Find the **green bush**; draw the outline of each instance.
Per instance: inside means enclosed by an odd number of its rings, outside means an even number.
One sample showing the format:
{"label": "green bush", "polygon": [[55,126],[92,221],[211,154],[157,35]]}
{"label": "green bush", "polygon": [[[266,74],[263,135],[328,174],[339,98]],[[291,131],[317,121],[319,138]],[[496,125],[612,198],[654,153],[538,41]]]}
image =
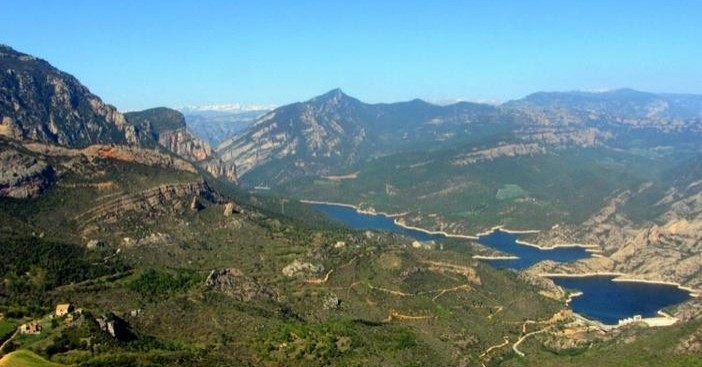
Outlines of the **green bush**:
{"label": "green bush", "polygon": [[165,271],[150,269],[143,273],[138,277],[130,282],[128,286],[131,290],[135,291],[148,300],[155,300],[160,299],[186,291],[195,286],[203,280],[201,276],[195,272],[190,270],[177,270],[174,275]]}

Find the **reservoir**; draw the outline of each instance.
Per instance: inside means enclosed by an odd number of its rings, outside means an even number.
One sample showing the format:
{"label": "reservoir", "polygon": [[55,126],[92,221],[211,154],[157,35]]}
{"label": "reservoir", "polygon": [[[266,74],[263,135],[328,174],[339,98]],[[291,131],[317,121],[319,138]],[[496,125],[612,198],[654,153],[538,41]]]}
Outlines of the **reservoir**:
{"label": "reservoir", "polygon": [[[523,269],[543,260],[552,260],[560,262],[570,262],[589,257],[589,253],[583,247],[559,247],[551,249],[541,249],[537,247],[519,244],[517,235],[500,230],[496,230],[486,235],[479,236],[477,242],[510,255],[519,257],[518,259],[492,260],[487,260],[493,267],[502,268]],[[357,229],[380,230],[401,234],[422,241],[439,240],[447,237],[443,234],[437,233],[429,233],[422,231],[403,227],[396,224],[392,218],[381,214],[374,214],[360,213],[351,207],[329,204],[312,204],[317,210],[351,228]]]}
{"label": "reservoir", "polygon": [[492,260],[487,260],[493,267],[502,268],[522,269],[544,260],[552,260],[558,262],[572,262],[589,257],[591,255],[582,247],[559,247],[544,249],[533,246],[525,245],[517,243],[518,238],[518,234],[509,233],[498,229],[484,236],[479,236],[478,242],[484,245],[511,255],[519,257],[518,259]]}
{"label": "reservoir", "polygon": [[353,229],[374,230],[384,231],[401,234],[415,239],[419,241],[424,241],[437,240],[447,237],[442,234],[433,234],[422,231],[406,228],[395,224],[393,218],[380,214],[374,214],[360,213],[351,207],[329,204],[312,204],[315,209],[331,218],[336,220]]}
{"label": "reservoir", "polygon": [[[585,277],[554,277],[550,278],[558,285],[567,289],[581,291],[583,294],[572,299],[570,306],[575,312],[608,325],[616,325],[620,319],[640,315],[644,317],[652,317],[663,308],[680,303],[690,298],[690,293],[673,285],[641,282],[623,282],[613,281],[613,276],[587,276]],[[519,235],[499,230],[478,237],[479,243],[507,254],[519,257],[518,259],[486,260],[491,266],[500,268],[523,269],[543,260],[551,260],[559,262],[570,262],[589,257],[589,253],[583,247],[557,247],[549,250],[517,243]],[[352,207],[330,204],[312,204],[315,209],[351,228],[358,229],[387,231],[404,235],[420,241],[440,240],[447,237],[443,234],[426,232],[396,225],[392,217],[380,214],[359,213]]]}
{"label": "reservoir", "polygon": [[614,276],[586,276],[584,277],[550,277],[556,284],[564,288],[583,292],[583,294],[572,299],[569,306],[576,312],[588,318],[597,320],[607,325],[616,325],[618,320],[637,315],[645,317],[657,317],[657,312],[663,308],[680,303],[690,298],[690,293],[673,285],[638,282],[629,282],[613,281]]}

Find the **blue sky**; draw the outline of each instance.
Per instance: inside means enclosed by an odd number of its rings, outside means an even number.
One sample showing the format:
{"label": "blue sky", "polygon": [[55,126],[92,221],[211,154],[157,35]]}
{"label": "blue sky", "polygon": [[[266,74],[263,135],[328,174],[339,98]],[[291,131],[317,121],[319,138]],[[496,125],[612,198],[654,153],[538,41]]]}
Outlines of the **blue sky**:
{"label": "blue sky", "polygon": [[664,92],[702,93],[702,1],[594,1],[364,1],[272,1],[260,0],[242,1],[32,0],[0,0],[0,42],[45,59],[75,76],[105,100],[124,110],[164,106],[233,102],[282,104],[307,99],[336,87],[367,102],[389,102],[419,97],[431,101],[461,98],[476,100],[506,100],[543,90],[588,90],[624,87]]}

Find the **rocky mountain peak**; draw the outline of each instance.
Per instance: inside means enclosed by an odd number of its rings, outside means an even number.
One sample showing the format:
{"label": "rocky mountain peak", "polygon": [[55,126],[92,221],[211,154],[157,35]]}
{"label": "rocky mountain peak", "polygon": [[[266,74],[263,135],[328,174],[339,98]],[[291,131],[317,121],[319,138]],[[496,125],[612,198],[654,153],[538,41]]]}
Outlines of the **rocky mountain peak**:
{"label": "rocky mountain peak", "polygon": [[55,68],[45,61],[16,51],[7,46],[0,46],[0,135],[19,140],[27,139],[71,147],[81,147],[101,143],[128,144],[140,144],[141,138],[140,131],[126,121],[123,115],[114,107],[105,103],[74,77]]}
{"label": "rocky mountain peak", "polygon": [[320,110],[327,111],[345,106],[351,104],[361,102],[354,98],[349,96],[343,92],[340,88],[337,88],[319,96],[315,97],[308,101],[309,104],[320,109]]}
{"label": "rocky mountain peak", "polygon": [[348,97],[342,90],[341,88],[335,88],[323,94],[318,96],[311,99],[311,101],[330,101],[339,100],[343,98]]}

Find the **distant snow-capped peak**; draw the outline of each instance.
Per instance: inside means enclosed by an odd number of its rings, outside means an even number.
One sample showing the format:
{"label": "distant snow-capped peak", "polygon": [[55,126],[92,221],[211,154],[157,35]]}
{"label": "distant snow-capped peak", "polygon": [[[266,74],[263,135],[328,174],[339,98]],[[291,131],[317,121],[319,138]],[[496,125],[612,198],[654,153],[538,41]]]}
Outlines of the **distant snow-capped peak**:
{"label": "distant snow-capped peak", "polygon": [[185,113],[192,112],[215,111],[216,112],[239,112],[262,111],[269,110],[273,109],[277,107],[276,105],[266,104],[252,104],[230,103],[224,104],[213,104],[196,106],[194,105],[189,106],[185,106],[178,108],[178,110]]}

